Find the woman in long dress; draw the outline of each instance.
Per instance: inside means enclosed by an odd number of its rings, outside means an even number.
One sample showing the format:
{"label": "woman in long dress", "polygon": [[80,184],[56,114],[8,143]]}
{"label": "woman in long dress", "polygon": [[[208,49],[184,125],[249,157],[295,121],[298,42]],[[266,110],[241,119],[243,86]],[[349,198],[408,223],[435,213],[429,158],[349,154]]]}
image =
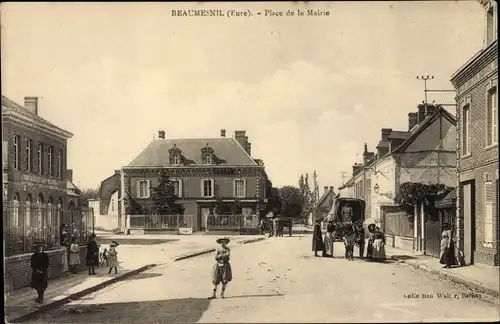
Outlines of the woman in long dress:
{"label": "woman in long dress", "polygon": [[381,231],[379,227],[376,227],[374,232],[373,251],[373,259],[377,261],[382,261],[386,260],[385,245],[385,237],[383,233]]}
{"label": "woman in long dress", "polygon": [[321,251],[323,257],[325,254],[325,247],[322,236],[321,223],[318,219],[314,227],[312,242],[312,251],[314,252],[314,256],[316,257],[320,256],[316,252]]}
{"label": "woman in long dress", "polygon": [[79,246],[77,242],[77,238],[73,237],[71,241],[70,249],[69,254],[70,252],[69,259],[69,264],[70,270],[73,274],[77,273],[77,268],[79,264],[80,266],[81,261],[80,260],[80,250]]}
{"label": "woman in long dress", "polygon": [[374,232],[376,227],[375,224],[370,224],[368,227],[368,232],[369,232],[368,236],[367,245],[367,256],[366,254],[367,259],[372,259],[373,257],[373,248],[374,236]]}
{"label": "woman in long dress", "polygon": [[232,280],[232,271],[230,263],[230,249],[226,245],[230,242],[229,238],[223,237],[225,238],[219,238],[216,242],[221,245],[216,249],[215,256],[216,263],[214,264],[212,274],[212,282],[214,286],[212,294],[208,299],[215,299],[218,285],[222,283],[222,287],[220,297],[224,299],[224,295],[227,284]]}
{"label": "woman in long dress", "polygon": [[440,263],[445,265],[443,268],[451,268],[452,265],[456,265],[456,260],[454,250],[454,246],[452,238],[452,234],[451,227],[447,224],[443,224],[443,231],[441,235],[440,258]]}
{"label": "woman in long dress", "polygon": [[325,256],[329,257],[333,257],[334,251],[334,246],[333,233],[335,228],[332,220],[329,220],[327,224],[326,233],[324,237],[325,255]]}
{"label": "woman in long dress", "polygon": [[47,254],[43,251],[43,243],[39,242],[34,245],[36,250],[34,254],[30,257],[30,264],[32,271],[31,283],[31,287],[37,291],[38,297],[34,300],[38,303],[43,303],[44,293],[48,285],[48,278],[49,258]]}

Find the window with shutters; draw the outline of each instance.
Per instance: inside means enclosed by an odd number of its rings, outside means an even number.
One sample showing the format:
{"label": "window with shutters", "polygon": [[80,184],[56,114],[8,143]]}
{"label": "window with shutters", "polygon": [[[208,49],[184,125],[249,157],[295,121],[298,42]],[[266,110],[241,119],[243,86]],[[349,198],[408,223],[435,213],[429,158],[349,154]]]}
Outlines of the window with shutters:
{"label": "window with shutters", "polygon": [[462,148],[461,153],[462,156],[466,156],[470,155],[470,104],[466,104],[462,109],[461,124],[462,128],[461,133]]}
{"label": "window with shutters", "polygon": [[484,243],[489,244],[493,243],[493,214],[493,184],[490,178],[484,184],[485,205],[484,212]]}
{"label": "window with shutters", "polygon": [[150,196],[150,181],[148,180],[138,180],[136,184],[137,194],[137,198],[149,198]]}
{"label": "window with shutters", "polygon": [[48,146],[48,150],[47,154],[48,158],[48,174],[49,176],[53,176],[54,167],[53,169],[53,167],[54,149],[52,146]]}
{"label": "window with shutters", "polygon": [[19,170],[20,166],[19,164],[20,162],[20,151],[21,139],[19,135],[14,135],[14,168],[15,170]]}
{"label": "window with shutters", "polygon": [[25,148],[26,152],[26,170],[27,172],[31,172],[32,170],[33,161],[32,152],[33,143],[31,139],[27,139],[26,142]]}
{"label": "window with shutters", "polygon": [[43,146],[40,142],[37,146],[37,170],[39,174],[43,174]]}
{"label": "window with shutters", "polygon": [[202,197],[213,197],[214,195],[214,180],[212,179],[203,179],[201,185]]}
{"label": "window with shutters", "polygon": [[241,198],[246,196],[246,184],[244,179],[237,179],[235,180],[234,181],[234,186],[233,193],[234,191],[234,196],[237,197]]}
{"label": "window with shutters", "polygon": [[172,179],[170,180],[174,189],[174,192],[178,197],[182,197],[182,180],[178,179]]}
{"label": "window with shutters", "polygon": [[498,118],[497,99],[498,101],[497,94],[497,89],[495,85],[488,91],[487,96],[487,147],[498,143]]}

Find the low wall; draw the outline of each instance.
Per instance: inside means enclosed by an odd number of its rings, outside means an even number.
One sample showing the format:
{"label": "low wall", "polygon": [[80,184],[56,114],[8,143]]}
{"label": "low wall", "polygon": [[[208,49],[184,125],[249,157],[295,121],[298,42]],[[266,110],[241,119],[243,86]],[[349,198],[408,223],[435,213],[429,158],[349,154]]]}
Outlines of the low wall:
{"label": "low wall", "polygon": [[96,215],[95,219],[95,223],[94,226],[97,227],[101,228],[105,230],[113,230],[117,228],[118,228],[118,216],[100,215]]}
{"label": "low wall", "polygon": [[[32,253],[27,253],[6,257],[4,260],[4,276],[5,280],[4,287],[4,292],[9,292],[9,291],[29,286],[31,282],[31,277],[32,271],[30,265],[30,260]],[[62,248],[45,252],[49,257],[49,261],[48,278],[51,279],[60,277],[67,269],[67,252],[66,248]]]}
{"label": "low wall", "polygon": [[413,251],[413,238],[411,237],[398,236],[394,236],[394,247],[402,249],[402,250]]}

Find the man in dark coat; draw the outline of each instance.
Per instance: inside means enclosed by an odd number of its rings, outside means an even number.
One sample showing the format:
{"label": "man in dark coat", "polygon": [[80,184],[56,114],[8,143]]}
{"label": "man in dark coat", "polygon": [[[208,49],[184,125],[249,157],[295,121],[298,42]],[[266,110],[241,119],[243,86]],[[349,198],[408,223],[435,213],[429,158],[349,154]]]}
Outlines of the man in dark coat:
{"label": "man in dark coat", "polygon": [[43,250],[43,243],[37,242],[34,246],[35,252],[30,259],[30,265],[32,269],[31,287],[37,291],[38,296],[34,301],[38,303],[43,303],[44,293],[48,285],[48,278],[49,258],[47,254]]}
{"label": "man in dark coat", "polygon": [[91,275],[95,275],[95,267],[98,266],[99,260],[99,247],[96,242],[95,239],[96,239],[96,235],[94,233],[90,235],[89,240],[87,244],[86,259],[86,264],[88,267],[88,274]]}
{"label": "man in dark coat", "polygon": [[318,257],[317,251],[321,251],[322,252],[322,256],[325,256],[325,248],[322,235],[321,225],[321,221],[317,219],[315,226],[314,226],[312,246],[312,250],[314,253],[314,257]]}

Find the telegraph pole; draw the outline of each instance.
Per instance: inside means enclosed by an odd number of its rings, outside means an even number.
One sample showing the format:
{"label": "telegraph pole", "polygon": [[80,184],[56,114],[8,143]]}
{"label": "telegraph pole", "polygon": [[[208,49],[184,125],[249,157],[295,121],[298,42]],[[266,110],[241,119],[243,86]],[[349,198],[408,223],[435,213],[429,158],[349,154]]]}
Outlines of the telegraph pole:
{"label": "telegraph pole", "polygon": [[427,97],[428,88],[427,90],[427,81],[429,80],[433,80],[434,78],[434,76],[427,74],[423,74],[425,75],[416,76],[417,80],[423,80],[424,82],[424,91],[425,99],[424,103],[427,111],[428,98]]}

